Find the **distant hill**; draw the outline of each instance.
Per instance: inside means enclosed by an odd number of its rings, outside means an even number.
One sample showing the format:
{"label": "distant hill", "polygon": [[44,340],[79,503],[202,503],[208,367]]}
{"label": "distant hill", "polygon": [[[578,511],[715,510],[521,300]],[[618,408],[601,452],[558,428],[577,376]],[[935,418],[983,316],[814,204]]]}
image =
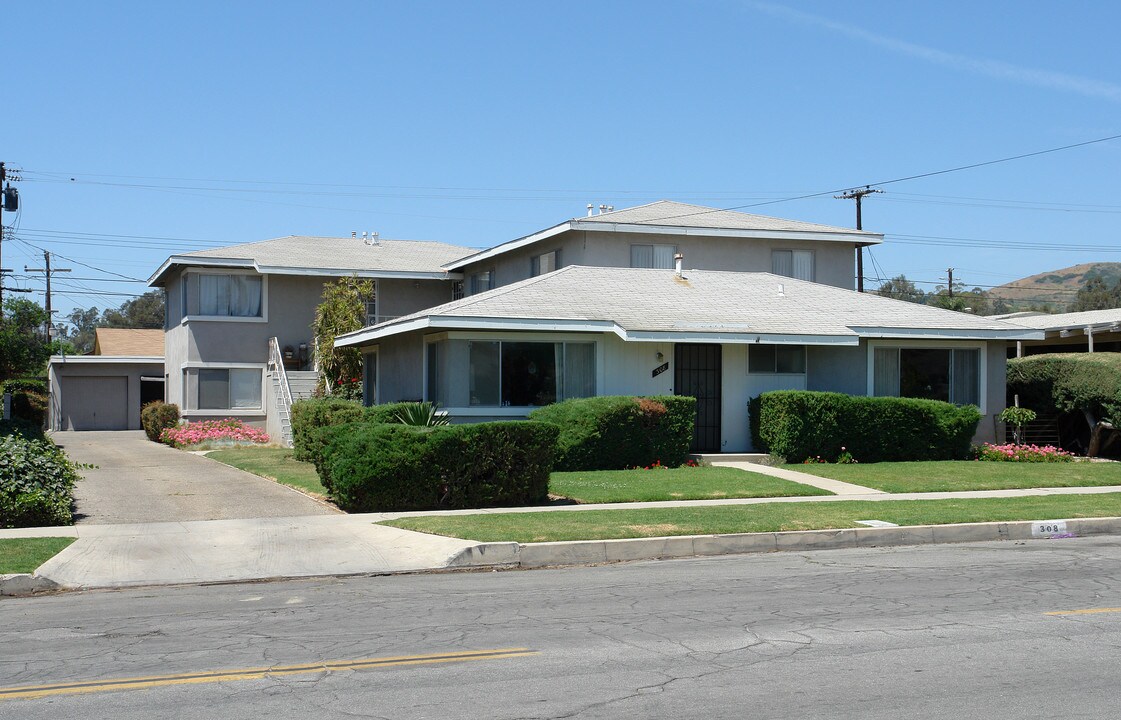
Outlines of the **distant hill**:
{"label": "distant hill", "polygon": [[1042,303],[1050,305],[1058,312],[1064,311],[1068,305],[1074,301],[1076,292],[1091,278],[1100,277],[1110,286],[1115,285],[1121,277],[1121,262],[1102,262],[1083,264],[1038,274],[1010,282],[989,290],[989,296],[993,299],[1000,298],[1016,307]]}

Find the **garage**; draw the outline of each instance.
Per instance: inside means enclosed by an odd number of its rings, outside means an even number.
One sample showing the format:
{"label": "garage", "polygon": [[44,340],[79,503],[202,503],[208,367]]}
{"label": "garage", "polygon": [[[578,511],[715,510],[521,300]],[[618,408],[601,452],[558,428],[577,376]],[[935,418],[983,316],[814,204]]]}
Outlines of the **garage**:
{"label": "garage", "polygon": [[75,376],[66,378],[66,391],[62,400],[61,430],[129,430],[129,409],[128,376]]}

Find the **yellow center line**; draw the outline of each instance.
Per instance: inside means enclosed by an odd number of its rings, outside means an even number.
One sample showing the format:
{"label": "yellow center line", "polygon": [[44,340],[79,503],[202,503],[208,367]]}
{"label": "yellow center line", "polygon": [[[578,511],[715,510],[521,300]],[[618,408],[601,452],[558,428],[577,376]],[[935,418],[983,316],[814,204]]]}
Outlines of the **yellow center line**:
{"label": "yellow center line", "polygon": [[1088,609],[1083,609],[1045,612],[1044,615],[1080,615],[1106,613],[1116,613],[1121,612],[1121,608],[1092,608]]}
{"label": "yellow center line", "polygon": [[539,653],[525,648],[498,649],[332,661],[294,665],[233,669],[187,673],[73,682],[31,686],[0,688],[0,700],[19,698],[27,699],[61,695],[114,691],[180,685],[260,679],[268,677],[320,673],[342,670],[358,670],[400,666],[460,662],[476,660],[503,659],[535,655]]}

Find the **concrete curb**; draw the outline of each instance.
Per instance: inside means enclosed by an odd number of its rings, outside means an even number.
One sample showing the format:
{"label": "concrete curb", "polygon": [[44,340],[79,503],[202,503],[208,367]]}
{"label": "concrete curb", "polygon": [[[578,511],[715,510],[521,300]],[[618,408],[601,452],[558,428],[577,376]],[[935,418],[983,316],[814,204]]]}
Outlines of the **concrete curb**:
{"label": "concrete curb", "polygon": [[449,562],[448,568],[493,567],[534,568],[594,564],[640,560],[699,557],[768,552],[883,547],[1031,539],[1112,534],[1121,535],[1121,518],[1086,518],[1048,521],[1026,521],[894,527],[646,538],[521,544],[513,543],[484,543],[463,551]]}
{"label": "concrete curb", "polygon": [[58,584],[44,577],[31,574],[1,574],[0,579],[0,596],[26,596],[41,593],[56,591],[61,589]]}

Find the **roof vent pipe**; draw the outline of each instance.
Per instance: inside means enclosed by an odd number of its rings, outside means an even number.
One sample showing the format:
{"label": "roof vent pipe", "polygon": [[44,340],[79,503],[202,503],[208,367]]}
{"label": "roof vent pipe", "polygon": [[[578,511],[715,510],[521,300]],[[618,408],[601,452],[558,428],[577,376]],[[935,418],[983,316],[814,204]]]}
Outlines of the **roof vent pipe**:
{"label": "roof vent pipe", "polygon": [[587,207],[587,217],[592,217],[593,215],[594,206],[592,203],[588,203],[586,207]]}
{"label": "roof vent pipe", "polygon": [[784,289],[784,285],[780,282],[778,285],[778,296],[781,297],[785,297]]}
{"label": "roof vent pipe", "polygon": [[603,214],[607,209],[607,205],[605,204],[600,204],[599,207],[599,214]]}
{"label": "roof vent pipe", "polygon": [[356,239],[357,237],[357,231],[352,231],[351,234],[352,239]]}
{"label": "roof vent pipe", "polygon": [[677,253],[674,255],[675,267],[675,273],[677,277],[682,277],[683,253]]}

